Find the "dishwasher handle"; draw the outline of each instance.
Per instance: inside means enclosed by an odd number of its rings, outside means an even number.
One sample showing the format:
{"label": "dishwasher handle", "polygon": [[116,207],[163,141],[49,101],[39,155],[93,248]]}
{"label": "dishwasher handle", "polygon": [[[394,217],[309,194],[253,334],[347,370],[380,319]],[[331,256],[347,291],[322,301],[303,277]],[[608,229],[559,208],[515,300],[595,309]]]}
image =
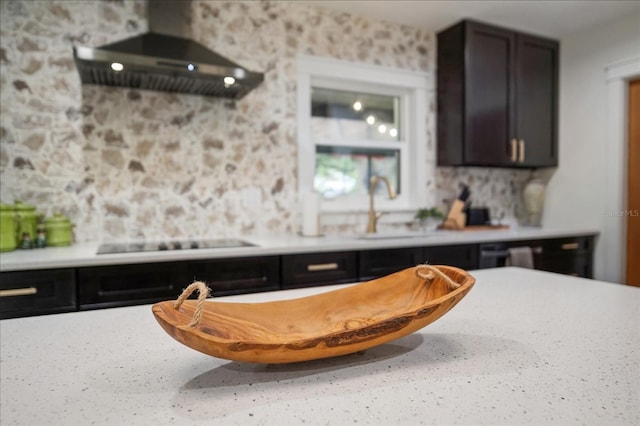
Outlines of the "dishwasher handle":
{"label": "dishwasher handle", "polygon": [[502,258],[510,256],[508,250],[481,250],[480,255],[483,258]]}
{"label": "dishwasher handle", "polygon": [[[507,249],[500,250],[492,249],[485,249],[480,251],[480,256],[486,258],[504,258],[509,256],[509,250]],[[531,247],[531,249],[533,254],[540,254],[543,252],[543,248],[539,246]]]}

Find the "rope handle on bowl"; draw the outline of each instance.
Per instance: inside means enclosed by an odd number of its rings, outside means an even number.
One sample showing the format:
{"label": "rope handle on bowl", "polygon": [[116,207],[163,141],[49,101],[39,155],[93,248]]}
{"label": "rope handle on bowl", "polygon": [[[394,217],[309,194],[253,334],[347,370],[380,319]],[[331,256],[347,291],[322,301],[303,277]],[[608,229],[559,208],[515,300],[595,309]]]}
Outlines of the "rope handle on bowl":
{"label": "rope handle on bowl", "polygon": [[173,307],[177,310],[190,295],[196,290],[200,291],[199,292],[196,309],[192,319],[188,326],[193,327],[197,326],[200,320],[202,315],[202,311],[205,301],[209,295],[210,291],[206,284],[200,281],[196,281],[191,284],[186,288],[184,289],[182,293],[174,303]]}
{"label": "rope handle on bowl", "polygon": [[447,275],[438,268],[434,266],[426,264],[422,264],[415,267],[415,273],[417,277],[427,280],[431,281],[435,278],[435,274],[443,278],[451,290],[456,289],[462,285],[454,281]]}

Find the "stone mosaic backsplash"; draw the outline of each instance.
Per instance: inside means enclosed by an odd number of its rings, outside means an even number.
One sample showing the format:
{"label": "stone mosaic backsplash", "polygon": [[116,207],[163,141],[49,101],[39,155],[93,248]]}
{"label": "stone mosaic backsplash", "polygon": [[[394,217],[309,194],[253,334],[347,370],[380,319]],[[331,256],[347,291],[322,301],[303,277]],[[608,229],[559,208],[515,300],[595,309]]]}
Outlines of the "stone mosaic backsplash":
{"label": "stone mosaic backsplash", "polygon": [[[265,82],[240,101],[198,96],[81,85],[72,55],[72,45],[98,46],[147,31],[144,1],[25,1],[0,1],[0,180],[0,199],[7,204],[17,199],[36,205],[42,213],[63,212],[75,223],[76,241],[171,238],[193,236],[218,237],[253,234],[298,232],[301,222],[297,188],[296,93],[295,60],[300,53],[434,73],[434,34],[429,31],[309,7],[297,2],[239,1],[193,1],[192,38],[249,69],[265,73]],[[445,200],[453,200],[462,181],[470,185],[475,205],[485,205],[508,218],[517,214],[521,188],[530,172],[513,170],[435,168],[435,144],[431,124],[426,164],[430,166],[428,190],[432,203],[446,209]],[[434,101],[432,92],[429,101],[433,123]]]}

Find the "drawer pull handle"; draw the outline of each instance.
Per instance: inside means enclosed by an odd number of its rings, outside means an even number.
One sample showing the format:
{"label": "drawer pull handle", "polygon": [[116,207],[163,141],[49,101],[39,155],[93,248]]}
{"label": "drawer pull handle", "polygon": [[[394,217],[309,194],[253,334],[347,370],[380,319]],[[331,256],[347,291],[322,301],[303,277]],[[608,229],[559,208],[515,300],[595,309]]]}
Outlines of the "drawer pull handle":
{"label": "drawer pull handle", "polygon": [[4,290],[0,290],[0,297],[5,297],[24,296],[37,294],[38,290],[36,287],[28,287],[24,288],[10,289]]}
{"label": "drawer pull handle", "polygon": [[579,243],[575,242],[571,243],[565,243],[561,245],[561,249],[564,250],[577,250],[579,247]]}
{"label": "drawer pull handle", "polygon": [[333,263],[313,264],[309,264],[306,269],[310,272],[323,271],[335,270],[339,267],[338,263],[334,262]]}

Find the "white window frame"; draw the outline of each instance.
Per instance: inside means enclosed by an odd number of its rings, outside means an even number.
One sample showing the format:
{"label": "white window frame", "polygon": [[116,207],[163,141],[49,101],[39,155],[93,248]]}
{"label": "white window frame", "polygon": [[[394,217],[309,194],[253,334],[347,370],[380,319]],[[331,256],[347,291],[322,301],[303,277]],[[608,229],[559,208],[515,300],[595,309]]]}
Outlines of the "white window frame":
{"label": "white window frame", "polygon": [[[427,134],[426,111],[426,96],[429,82],[427,73],[318,57],[300,55],[297,59],[298,190],[300,200],[304,199],[304,194],[312,191],[315,172],[316,143],[312,139],[310,122],[311,118],[311,88],[316,87],[373,93],[400,97],[401,118],[400,129],[401,142],[376,142],[376,147],[398,149],[404,144],[400,151],[400,177],[401,193],[395,200],[389,200],[387,196],[379,195],[375,197],[376,209],[394,212],[414,210],[423,206],[427,198],[425,191],[428,165],[426,153]],[[368,210],[368,195],[356,197],[339,197],[335,199],[322,199],[321,212],[352,212]],[[349,141],[349,145],[358,146],[357,141]],[[333,144],[327,141],[326,145]]]}

